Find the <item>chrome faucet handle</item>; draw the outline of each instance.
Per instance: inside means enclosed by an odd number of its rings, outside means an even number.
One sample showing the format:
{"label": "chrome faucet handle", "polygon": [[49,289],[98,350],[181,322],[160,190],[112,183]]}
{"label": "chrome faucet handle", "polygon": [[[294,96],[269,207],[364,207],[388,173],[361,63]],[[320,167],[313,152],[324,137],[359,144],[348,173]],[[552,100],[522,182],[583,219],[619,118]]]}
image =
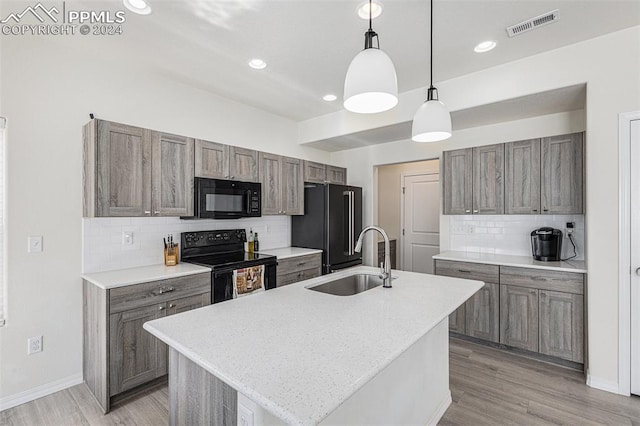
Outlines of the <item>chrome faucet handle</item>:
{"label": "chrome faucet handle", "polygon": [[382,278],[386,278],[388,277],[388,273],[386,271],[384,266],[384,262],[381,262],[380,265],[380,275]]}

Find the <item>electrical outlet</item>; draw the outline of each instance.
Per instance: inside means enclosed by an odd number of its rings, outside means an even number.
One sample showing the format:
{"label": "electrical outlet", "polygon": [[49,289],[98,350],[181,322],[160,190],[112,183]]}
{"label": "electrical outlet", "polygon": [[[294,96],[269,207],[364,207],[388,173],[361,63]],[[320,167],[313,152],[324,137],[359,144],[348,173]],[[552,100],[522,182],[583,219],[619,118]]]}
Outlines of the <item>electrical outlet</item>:
{"label": "electrical outlet", "polygon": [[566,225],[565,232],[567,237],[569,237],[573,235],[575,227],[575,222],[567,222]]}
{"label": "electrical outlet", "polygon": [[271,226],[267,224],[265,227],[265,234],[270,234],[271,232]]}
{"label": "electrical outlet", "polygon": [[28,339],[28,355],[38,353],[43,351],[43,336],[37,336]]}
{"label": "electrical outlet", "polygon": [[43,250],[43,237],[41,236],[29,236],[28,239],[28,251],[29,253],[33,253],[42,252]]}
{"label": "electrical outlet", "polygon": [[238,426],[254,426],[254,413],[248,408],[242,404],[238,404],[238,423],[237,421]]}
{"label": "electrical outlet", "polygon": [[134,237],[134,233],[131,231],[123,231],[122,234],[122,245],[133,245]]}

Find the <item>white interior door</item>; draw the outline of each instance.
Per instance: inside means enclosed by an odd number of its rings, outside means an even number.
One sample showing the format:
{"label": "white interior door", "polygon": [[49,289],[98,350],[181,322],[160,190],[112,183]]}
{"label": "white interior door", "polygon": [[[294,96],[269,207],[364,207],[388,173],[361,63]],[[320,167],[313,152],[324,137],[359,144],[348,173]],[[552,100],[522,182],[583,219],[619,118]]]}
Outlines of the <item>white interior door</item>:
{"label": "white interior door", "polygon": [[433,263],[432,256],[439,253],[440,184],[439,186],[439,174],[422,174],[418,175],[404,176],[403,181],[404,194],[403,201],[402,259],[403,263],[402,270],[433,274]]}
{"label": "white interior door", "polygon": [[640,162],[640,120],[633,120],[631,123],[631,132],[630,136],[631,148],[631,215],[631,265],[632,269],[631,278],[631,393],[640,395],[640,170],[637,166]]}

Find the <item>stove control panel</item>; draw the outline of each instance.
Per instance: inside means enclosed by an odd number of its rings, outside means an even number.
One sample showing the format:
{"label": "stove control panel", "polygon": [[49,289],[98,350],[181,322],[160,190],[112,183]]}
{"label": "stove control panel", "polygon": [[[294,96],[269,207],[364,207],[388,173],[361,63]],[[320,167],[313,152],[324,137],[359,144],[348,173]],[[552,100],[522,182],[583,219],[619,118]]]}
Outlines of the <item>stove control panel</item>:
{"label": "stove control panel", "polygon": [[246,231],[243,229],[237,229],[235,230],[203,231],[182,233],[182,244],[184,248],[206,247],[207,246],[244,243],[246,240]]}

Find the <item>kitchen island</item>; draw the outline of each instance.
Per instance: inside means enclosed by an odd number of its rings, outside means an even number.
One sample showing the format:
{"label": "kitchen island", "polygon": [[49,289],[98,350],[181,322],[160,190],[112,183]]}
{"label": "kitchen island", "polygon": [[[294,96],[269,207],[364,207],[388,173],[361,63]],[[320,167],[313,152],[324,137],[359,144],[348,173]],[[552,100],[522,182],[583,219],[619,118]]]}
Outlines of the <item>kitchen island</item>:
{"label": "kitchen island", "polygon": [[448,316],[483,286],[483,282],[398,271],[393,271],[393,289],[377,287],[352,296],[337,296],[307,289],[352,274],[378,274],[377,268],[357,267],[262,293],[145,323],[144,328],[170,346],[169,384],[171,424],[236,424],[236,416],[253,417],[254,424],[410,424],[435,424],[451,402],[448,379]]}

